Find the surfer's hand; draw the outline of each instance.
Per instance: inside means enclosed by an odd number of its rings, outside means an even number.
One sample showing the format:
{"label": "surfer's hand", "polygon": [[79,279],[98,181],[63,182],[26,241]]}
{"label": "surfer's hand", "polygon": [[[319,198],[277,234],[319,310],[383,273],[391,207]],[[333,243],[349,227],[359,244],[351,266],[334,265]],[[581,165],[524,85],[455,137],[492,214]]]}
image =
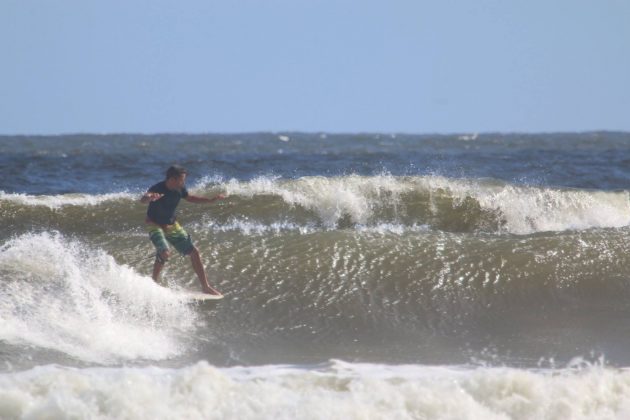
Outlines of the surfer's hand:
{"label": "surfer's hand", "polygon": [[164,194],[156,193],[147,193],[146,195],[148,199],[148,201],[152,202],[160,199],[163,195]]}
{"label": "surfer's hand", "polygon": [[152,202],[157,200],[162,197],[162,194],[151,192],[147,192],[141,197],[140,202],[145,203]]}

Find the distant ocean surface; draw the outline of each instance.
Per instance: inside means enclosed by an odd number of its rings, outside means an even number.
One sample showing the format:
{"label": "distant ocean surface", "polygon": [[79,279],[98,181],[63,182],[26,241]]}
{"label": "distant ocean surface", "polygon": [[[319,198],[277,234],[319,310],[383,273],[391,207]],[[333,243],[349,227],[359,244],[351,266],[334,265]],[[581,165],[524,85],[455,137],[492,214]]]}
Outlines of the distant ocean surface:
{"label": "distant ocean surface", "polygon": [[[630,419],[630,204],[630,133],[595,132],[591,133],[426,135],[294,133],[119,135],[0,136],[0,218],[4,232],[0,240],[0,419],[169,419],[180,418],[253,419]],[[143,223],[146,207],[137,200],[148,187],[164,178],[164,171],[174,162],[188,168],[188,189],[205,197],[227,192],[229,198],[211,205],[180,203],[178,218],[200,250],[211,281],[226,295],[222,302],[186,303],[175,290],[200,290],[188,259],[176,255],[165,265],[161,288],[150,279],[154,251]]]}

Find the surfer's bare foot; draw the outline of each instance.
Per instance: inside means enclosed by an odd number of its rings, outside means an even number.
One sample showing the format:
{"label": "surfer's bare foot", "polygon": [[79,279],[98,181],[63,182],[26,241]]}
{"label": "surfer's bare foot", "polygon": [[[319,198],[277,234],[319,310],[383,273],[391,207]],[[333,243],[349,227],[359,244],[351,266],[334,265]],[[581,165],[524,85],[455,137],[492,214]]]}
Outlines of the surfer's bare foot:
{"label": "surfer's bare foot", "polygon": [[203,289],[203,293],[219,296],[224,296],[219,291],[208,285],[209,286],[205,286],[201,289]]}

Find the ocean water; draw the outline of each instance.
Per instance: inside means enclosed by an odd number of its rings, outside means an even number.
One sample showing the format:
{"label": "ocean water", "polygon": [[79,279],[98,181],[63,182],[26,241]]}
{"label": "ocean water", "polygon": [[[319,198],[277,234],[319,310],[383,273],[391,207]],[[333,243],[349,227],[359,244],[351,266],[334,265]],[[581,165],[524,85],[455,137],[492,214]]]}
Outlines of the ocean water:
{"label": "ocean water", "polygon": [[[0,136],[0,217],[4,233],[0,241],[0,419],[76,418],[115,419],[231,418],[328,419],[630,419],[630,140],[630,133],[597,133],[441,135],[287,133],[130,135]],[[189,303],[177,291],[201,289],[186,257],[171,257],[157,286],[150,278],[154,252],[143,223],[146,207],[137,200],[175,162],[189,170],[187,188],[195,195],[229,194],[225,200],[210,205],[181,202],[177,216],[201,252],[211,282],[226,295],[221,302]]]}

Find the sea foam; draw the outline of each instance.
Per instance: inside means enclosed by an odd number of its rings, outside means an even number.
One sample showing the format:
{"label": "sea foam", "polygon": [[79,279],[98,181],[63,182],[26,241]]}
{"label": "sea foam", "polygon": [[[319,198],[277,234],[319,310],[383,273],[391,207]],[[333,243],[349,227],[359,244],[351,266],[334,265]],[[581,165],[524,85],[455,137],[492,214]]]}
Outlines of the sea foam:
{"label": "sea foam", "polygon": [[0,417],[8,419],[27,418],[163,419],[184,418],[229,419],[437,419],[503,420],[508,419],[625,419],[630,415],[630,372],[598,366],[573,369],[529,370],[510,368],[356,364],[333,361],[323,365],[307,368],[292,366],[265,366],[217,368],[203,362],[177,369],[148,368],[97,368],[79,369],[54,366],[41,366],[28,371],[0,374]]}
{"label": "sea foam", "polygon": [[57,351],[77,360],[104,364],[137,359],[159,360],[175,356],[186,350],[181,338],[181,333],[192,330],[195,322],[194,312],[173,292],[157,285],[149,278],[139,274],[127,266],[117,264],[112,257],[79,241],[55,233],[23,234],[7,242],[0,249],[0,280],[3,290],[0,296],[0,339],[16,345],[35,346]]}
{"label": "sea foam", "polygon": [[50,195],[33,195],[17,193],[7,193],[0,190],[0,201],[6,201],[25,206],[41,206],[53,209],[58,209],[67,206],[79,206],[83,207],[96,206],[106,202],[128,199],[127,200],[139,199],[140,194],[133,194],[129,192],[122,192],[102,194],[72,194]]}

